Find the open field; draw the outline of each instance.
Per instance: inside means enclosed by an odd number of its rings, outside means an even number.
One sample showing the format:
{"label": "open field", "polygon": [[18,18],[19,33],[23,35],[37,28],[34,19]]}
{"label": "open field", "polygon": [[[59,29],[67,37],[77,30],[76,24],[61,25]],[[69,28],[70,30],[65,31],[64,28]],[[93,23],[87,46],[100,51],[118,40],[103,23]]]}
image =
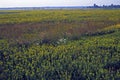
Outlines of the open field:
{"label": "open field", "polygon": [[0,11],[0,79],[3,80],[119,80],[120,78],[120,9],[106,10],[98,9],[84,10],[80,10],[37,10],[19,11],[21,10],[15,11]]}
{"label": "open field", "polygon": [[66,37],[69,38],[74,37],[78,37],[82,34],[96,32],[96,31],[108,26],[114,25],[120,23],[120,14],[119,16],[120,10],[41,10],[36,11],[32,10],[34,11],[1,11],[2,14],[0,14],[0,38],[9,39],[13,40],[19,43],[23,43],[27,41],[27,43],[38,40],[41,41],[47,40],[49,41],[58,39]]}

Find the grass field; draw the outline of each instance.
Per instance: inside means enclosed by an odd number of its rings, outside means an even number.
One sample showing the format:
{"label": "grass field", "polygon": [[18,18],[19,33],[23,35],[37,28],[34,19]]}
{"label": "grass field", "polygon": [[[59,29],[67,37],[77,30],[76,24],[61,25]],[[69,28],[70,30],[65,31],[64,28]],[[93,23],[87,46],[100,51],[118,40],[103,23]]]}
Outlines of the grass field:
{"label": "grass field", "polygon": [[120,9],[107,10],[97,9],[93,9],[89,10],[89,9],[84,10],[32,10],[24,11],[17,10],[19,11],[0,11],[0,80],[119,80],[120,78],[120,14]]}

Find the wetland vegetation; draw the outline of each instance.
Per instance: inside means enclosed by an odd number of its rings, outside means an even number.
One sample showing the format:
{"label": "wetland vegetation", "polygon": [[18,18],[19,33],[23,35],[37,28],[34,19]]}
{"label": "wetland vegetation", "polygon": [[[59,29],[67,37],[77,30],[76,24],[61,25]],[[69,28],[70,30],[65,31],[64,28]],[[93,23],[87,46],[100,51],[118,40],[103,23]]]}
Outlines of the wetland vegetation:
{"label": "wetland vegetation", "polygon": [[106,10],[108,9],[83,9],[79,10],[80,9],[76,10],[20,10],[0,11],[0,79],[3,80],[119,80],[120,78],[120,10],[118,9]]}

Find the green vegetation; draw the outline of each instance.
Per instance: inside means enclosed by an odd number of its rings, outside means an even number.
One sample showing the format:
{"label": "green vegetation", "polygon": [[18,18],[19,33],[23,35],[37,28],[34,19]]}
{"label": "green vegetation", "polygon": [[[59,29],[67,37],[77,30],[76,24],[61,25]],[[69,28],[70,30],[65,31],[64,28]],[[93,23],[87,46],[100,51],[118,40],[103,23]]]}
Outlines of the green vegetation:
{"label": "green vegetation", "polygon": [[120,78],[120,22],[120,10],[99,10],[51,10],[29,11],[0,11],[0,80],[119,80]]}
{"label": "green vegetation", "polygon": [[116,9],[118,10],[50,10],[26,11],[0,11],[1,15],[0,13],[0,38],[9,39],[11,39],[11,41],[21,43],[28,43],[32,41],[38,41],[38,40],[42,42],[42,41],[46,40],[50,41],[50,42],[54,40],[64,38],[62,37],[73,38],[71,37],[79,38],[81,34],[90,33],[96,32],[96,31],[108,26],[119,24],[120,20],[120,14],[119,16],[120,10]]}

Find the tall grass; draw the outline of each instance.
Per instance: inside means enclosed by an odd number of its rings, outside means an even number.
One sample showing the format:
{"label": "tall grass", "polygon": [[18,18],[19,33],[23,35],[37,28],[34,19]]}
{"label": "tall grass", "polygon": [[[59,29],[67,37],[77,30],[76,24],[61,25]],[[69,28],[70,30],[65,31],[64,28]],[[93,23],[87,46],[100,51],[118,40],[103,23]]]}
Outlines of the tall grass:
{"label": "tall grass", "polygon": [[29,42],[37,40],[54,40],[66,37],[69,38],[75,37],[76,35],[76,38],[83,34],[88,33],[95,32],[105,27],[114,25],[120,22],[120,15],[119,17],[120,10],[34,10],[32,11],[3,11],[7,13],[8,12],[8,14],[0,14],[0,37],[6,39],[13,40],[17,42]]}
{"label": "tall grass", "polygon": [[120,76],[120,28],[120,10],[36,10],[34,11],[0,11],[6,14],[0,14],[0,80],[119,80]]}

